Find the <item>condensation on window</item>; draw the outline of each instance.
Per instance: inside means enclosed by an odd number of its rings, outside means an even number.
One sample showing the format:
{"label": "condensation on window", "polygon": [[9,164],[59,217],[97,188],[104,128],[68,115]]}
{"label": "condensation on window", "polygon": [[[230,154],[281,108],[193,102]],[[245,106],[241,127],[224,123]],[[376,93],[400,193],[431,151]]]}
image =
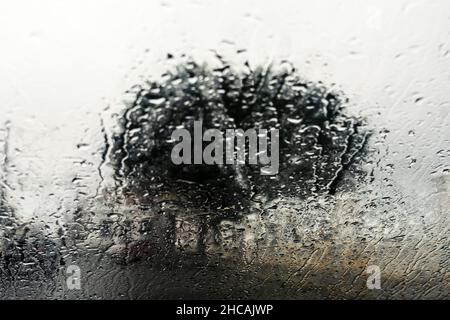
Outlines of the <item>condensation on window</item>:
{"label": "condensation on window", "polygon": [[[21,3],[5,2],[0,4],[0,126],[0,299],[58,298],[65,299],[266,298],[329,298],[449,299],[449,273],[450,95],[450,3],[444,0],[322,1],[103,1],[87,2],[51,0]],[[280,173],[275,176],[261,176],[255,166],[175,166],[170,161],[170,132],[180,126],[189,129],[192,119],[202,119],[205,126],[218,129],[277,127],[280,131]]]}

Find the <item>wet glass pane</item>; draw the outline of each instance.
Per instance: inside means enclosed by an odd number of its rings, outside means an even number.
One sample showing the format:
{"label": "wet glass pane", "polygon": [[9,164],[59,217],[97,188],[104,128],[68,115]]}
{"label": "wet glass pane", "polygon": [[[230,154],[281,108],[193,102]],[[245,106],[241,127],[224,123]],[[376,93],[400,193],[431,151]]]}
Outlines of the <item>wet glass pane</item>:
{"label": "wet glass pane", "polygon": [[[450,4],[447,0],[349,1],[96,1],[3,1],[0,5],[0,267],[0,299],[57,298],[61,299],[274,298],[304,299],[379,298],[449,298],[450,252],[449,231],[450,137]],[[187,139],[174,139],[174,131]],[[236,135],[227,139],[227,129]]]}

